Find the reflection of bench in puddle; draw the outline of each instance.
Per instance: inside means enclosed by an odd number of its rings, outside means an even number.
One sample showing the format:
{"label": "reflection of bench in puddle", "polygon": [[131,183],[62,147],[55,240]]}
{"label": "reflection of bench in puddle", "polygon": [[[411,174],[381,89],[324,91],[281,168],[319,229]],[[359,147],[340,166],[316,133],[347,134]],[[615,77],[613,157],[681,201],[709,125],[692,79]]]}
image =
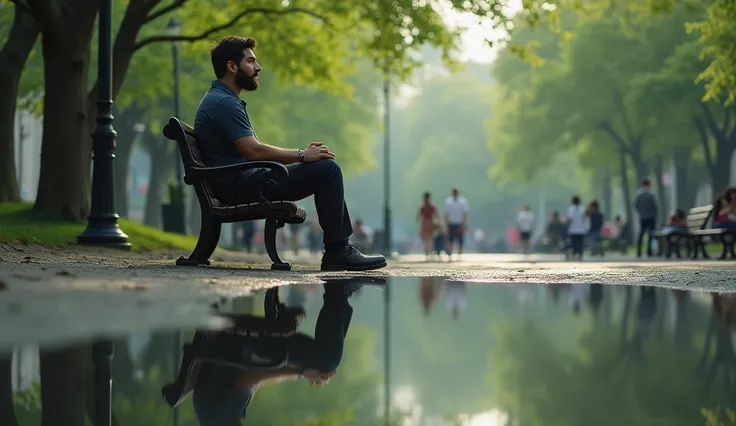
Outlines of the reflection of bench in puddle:
{"label": "reflection of bench in puddle", "polygon": [[231,345],[220,345],[217,338],[229,333],[248,336],[257,339],[267,336],[276,336],[287,337],[296,333],[297,321],[286,316],[282,316],[272,319],[242,314],[222,314],[231,320],[233,325],[229,330],[221,331],[204,331],[200,330],[196,332],[191,343],[184,345],[182,360],[176,382],[164,385],[161,391],[164,398],[171,407],[176,407],[193,392],[203,368],[208,364],[224,366],[236,369],[255,371],[273,370],[283,368],[288,360],[288,351],[284,350],[269,359],[262,359],[255,357],[243,359],[240,351],[233,351]]}

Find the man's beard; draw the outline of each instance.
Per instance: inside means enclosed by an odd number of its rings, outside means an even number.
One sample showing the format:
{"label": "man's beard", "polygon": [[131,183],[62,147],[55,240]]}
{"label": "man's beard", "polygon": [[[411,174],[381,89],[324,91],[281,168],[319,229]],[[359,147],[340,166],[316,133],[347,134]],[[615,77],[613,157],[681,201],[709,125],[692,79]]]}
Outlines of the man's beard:
{"label": "man's beard", "polygon": [[235,77],[235,83],[242,89],[248,91],[255,91],[258,87],[258,82],[255,75],[251,76],[241,69],[239,67]]}

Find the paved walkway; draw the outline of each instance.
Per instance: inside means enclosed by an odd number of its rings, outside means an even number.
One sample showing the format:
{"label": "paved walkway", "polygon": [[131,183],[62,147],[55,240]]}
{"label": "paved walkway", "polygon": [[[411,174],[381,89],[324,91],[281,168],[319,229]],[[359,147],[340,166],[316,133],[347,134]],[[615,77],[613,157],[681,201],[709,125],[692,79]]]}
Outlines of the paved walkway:
{"label": "paved walkway", "polygon": [[[96,334],[116,334],[136,330],[224,324],[211,316],[211,304],[221,299],[247,295],[272,286],[290,284],[319,284],[321,277],[358,274],[321,273],[318,269],[318,256],[302,255],[292,272],[272,272],[264,256],[219,253],[214,267],[204,268],[176,267],[173,262],[179,253],[140,254],[98,249],[63,250],[24,246],[0,245],[0,321],[3,325],[0,335],[0,349],[22,343],[57,343]],[[422,276],[434,276],[452,280],[485,283],[588,283],[654,285],[693,290],[736,292],[736,266],[735,262],[649,261],[611,261],[563,262],[559,256],[465,255],[460,262],[425,263],[422,256],[408,256],[390,261],[389,268],[369,274],[390,277],[395,284]]]}

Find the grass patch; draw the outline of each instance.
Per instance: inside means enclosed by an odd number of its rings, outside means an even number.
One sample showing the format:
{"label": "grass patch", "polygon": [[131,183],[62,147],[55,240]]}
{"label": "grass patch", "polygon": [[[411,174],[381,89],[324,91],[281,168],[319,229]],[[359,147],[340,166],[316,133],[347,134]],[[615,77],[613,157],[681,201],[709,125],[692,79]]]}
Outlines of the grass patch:
{"label": "grass patch", "polygon": [[[37,244],[47,246],[55,246],[76,245],[76,237],[83,232],[86,226],[86,222],[68,222],[57,220],[33,211],[31,203],[7,203],[0,205],[0,243],[16,243]],[[127,219],[120,219],[119,223],[120,227],[127,235],[134,251],[144,251],[171,248],[189,250],[193,248],[197,241],[196,237],[170,233]]]}

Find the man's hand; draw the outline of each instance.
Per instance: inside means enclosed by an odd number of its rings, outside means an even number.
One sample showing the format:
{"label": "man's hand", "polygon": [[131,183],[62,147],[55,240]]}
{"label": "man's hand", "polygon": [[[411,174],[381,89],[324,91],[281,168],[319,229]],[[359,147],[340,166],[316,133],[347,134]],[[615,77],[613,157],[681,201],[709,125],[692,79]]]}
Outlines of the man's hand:
{"label": "man's hand", "polygon": [[328,372],[322,372],[318,370],[314,369],[308,369],[303,372],[304,378],[314,387],[319,387],[329,383],[330,379],[335,375],[336,371]]}
{"label": "man's hand", "polygon": [[335,159],[335,154],[326,146],[320,142],[311,142],[304,151],[304,162],[307,163],[314,162],[323,159]]}

